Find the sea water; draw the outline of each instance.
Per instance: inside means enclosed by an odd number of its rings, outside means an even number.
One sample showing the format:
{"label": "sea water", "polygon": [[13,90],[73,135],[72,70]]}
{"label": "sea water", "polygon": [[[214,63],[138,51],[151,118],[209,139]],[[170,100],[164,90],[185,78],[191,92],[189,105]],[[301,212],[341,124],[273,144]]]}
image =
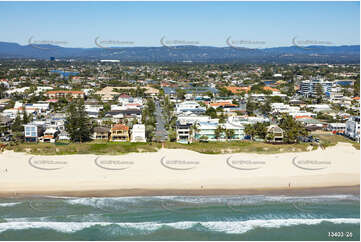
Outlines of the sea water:
{"label": "sea water", "polygon": [[358,195],[283,196],[241,195],[237,196],[158,196],[136,197],[90,198],[53,197],[9,198],[0,198],[0,240],[360,240],[360,199]]}

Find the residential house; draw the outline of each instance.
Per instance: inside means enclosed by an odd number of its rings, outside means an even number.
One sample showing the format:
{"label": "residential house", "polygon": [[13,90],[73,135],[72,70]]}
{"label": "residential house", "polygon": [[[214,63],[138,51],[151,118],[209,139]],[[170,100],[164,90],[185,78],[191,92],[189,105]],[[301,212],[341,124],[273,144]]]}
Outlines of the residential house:
{"label": "residential house", "polygon": [[108,140],[109,136],[110,129],[106,127],[95,127],[93,131],[92,137],[91,137],[92,139],[101,140]]}
{"label": "residential house", "polygon": [[31,123],[24,125],[24,134],[25,142],[38,142],[40,137],[43,135],[44,131],[44,124],[42,124],[31,122],[33,123]]}
{"label": "residential house", "polygon": [[192,142],[193,133],[192,132],[192,123],[188,122],[185,121],[187,120],[178,120],[176,123],[176,141],[179,143],[183,143],[187,144]]}
{"label": "residential house", "polygon": [[276,143],[282,143],[284,138],[284,131],[279,126],[275,125],[270,125],[267,129],[267,133],[266,138],[267,142]]}
{"label": "residential house", "polygon": [[134,124],[132,128],[131,138],[131,142],[146,142],[145,131],[145,125],[143,124]]}
{"label": "residential house", "polygon": [[123,124],[114,124],[110,130],[110,141],[116,142],[121,141],[119,142],[129,141],[129,127]]}
{"label": "residential house", "polygon": [[191,112],[193,113],[200,114],[205,113],[206,109],[206,108],[202,106],[198,103],[194,101],[187,101],[177,104],[176,105],[176,113],[179,114],[187,112]]}
{"label": "residential house", "polygon": [[60,132],[56,129],[52,128],[49,128],[44,131],[44,134],[41,138],[40,136],[40,141],[43,142],[51,143],[55,143],[56,139],[57,141],[57,137],[59,133]]}
{"label": "residential house", "polygon": [[333,132],[334,133],[344,133],[346,128],[346,123],[330,123],[328,124],[326,129],[329,131]]}
{"label": "residential house", "polygon": [[356,116],[352,116],[347,122],[346,120],[346,124],[345,135],[352,139],[358,141],[356,142],[360,142],[360,117]]}

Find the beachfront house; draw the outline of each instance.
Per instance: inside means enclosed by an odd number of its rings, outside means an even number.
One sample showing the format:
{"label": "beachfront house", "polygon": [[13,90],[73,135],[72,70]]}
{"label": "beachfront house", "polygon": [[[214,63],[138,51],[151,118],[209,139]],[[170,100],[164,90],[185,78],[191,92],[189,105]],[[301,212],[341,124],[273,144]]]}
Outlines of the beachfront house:
{"label": "beachfront house", "polygon": [[198,122],[196,125],[197,132],[195,134],[195,138],[198,140],[213,140],[213,141],[217,140],[216,138],[215,131],[217,128],[219,124],[218,119],[212,119],[212,120],[204,122]]}
{"label": "beachfront house", "polygon": [[52,128],[47,128],[49,129],[46,129],[43,136],[39,138],[41,142],[51,143],[55,143],[56,139],[57,141],[57,137],[59,133],[60,132],[56,129]]}
{"label": "beachfront house", "polygon": [[176,125],[176,140],[178,143],[182,143],[187,144],[192,142],[192,135],[193,137],[192,130],[192,125],[194,125],[190,122],[186,122],[185,120],[177,120]]}
{"label": "beachfront house", "polygon": [[122,142],[129,141],[129,127],[123,124],[114,124],[110,130],[110,141],[117,142]]}
{"label": "beachfront house", "polygon": [[37,142],[39,141],[39,137],[42,136],[42,135],[44,131],[44,125],[39,124],[35,123],[30,123],[25,125],[24,126],[24,136],[25,142]]}
{"label": "beachfront house", "polygon": [[108,140],[109,136],[110,129],[106,127],[95,127],[91,138],[94,140]]}
{"label": "beachfront house", "polygon": [[145,131],[145,125],[143,124],[134,124],[132,128],[131,141],[132,142],[146,142]]}
{"label": "beachfront house", "polygon": [[360,142],[360,117],[356,116],[354,116],[350,118],[346,123],[345,135],[352,139],[358,141],[356,142]]}
{"label": "beachfront house", "polygon": [[279,126],[275,125],[270,125],[267,129],[266,140],[267,142],[274,143],[282,143],[283,141],[284,135],[284,131]]}

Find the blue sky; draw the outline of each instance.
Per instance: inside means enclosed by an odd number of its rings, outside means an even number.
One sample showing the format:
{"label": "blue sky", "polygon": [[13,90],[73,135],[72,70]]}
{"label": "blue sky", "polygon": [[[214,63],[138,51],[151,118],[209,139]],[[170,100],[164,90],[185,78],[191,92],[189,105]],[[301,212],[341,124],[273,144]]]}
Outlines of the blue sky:
{"label": "blue sky", "polygon": [[28,44],[29,38],[33,37],[31,41],[54,41],[65,47],[96,47],[94,41],[97,36],[99,41],[134,42],[127,46],[160,46],[160,39],[164,36],[166,40],[171,41],[176,40],[197,42],[201,45],[226,46],[226,40],[230,35],[236,46],[241,41],[249,41],[245,45],[258,48],[278,46],[292,46],[292,38],[297,36],[297,40],[326,41],[337,45],[360,44],[360,9],[359,2],[0,2],[0,41],[15,42],[22,44]]}

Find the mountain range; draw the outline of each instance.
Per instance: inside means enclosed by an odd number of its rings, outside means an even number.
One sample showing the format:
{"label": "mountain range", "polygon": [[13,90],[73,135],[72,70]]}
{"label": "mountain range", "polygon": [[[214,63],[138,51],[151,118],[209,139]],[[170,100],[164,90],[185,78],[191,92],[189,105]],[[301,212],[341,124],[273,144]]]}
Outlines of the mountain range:
{"label": "mountain range", "polygon": [[120,62],[182,62],[217,63],[253,63],[257,64],[268,63],[277,63],[281,64],[292,63],[318,63],[341,64],[360,64],[360,45],[331,46],[318,46],[318,45],[303,47],[296,46],[255,49],[228,47],[194,46],[178,46],[168,47],[164,46],[158,47],[128,47],[96,48],[71,48],[45,44],[38,44],[20,45],[16,43],[0,42],[0,59],[48,59],[52,57],[59,59],[98,60],[120,60]]}

